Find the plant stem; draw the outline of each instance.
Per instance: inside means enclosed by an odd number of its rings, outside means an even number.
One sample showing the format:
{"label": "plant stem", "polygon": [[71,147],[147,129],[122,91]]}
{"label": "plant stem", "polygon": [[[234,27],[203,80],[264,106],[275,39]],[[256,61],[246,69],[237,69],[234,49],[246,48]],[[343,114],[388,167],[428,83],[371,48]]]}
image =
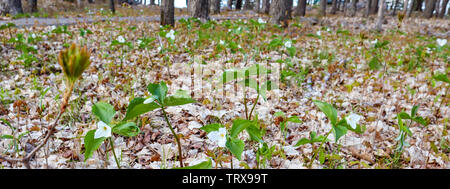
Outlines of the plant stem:
{"label": "plant stem", "polygon": [[260,95],[257,95],[257,97],[253,106],[251,110],[249,115],[249,119],[252,119],[252,114],[255,108],[257,103],[258,103],[258,100]]}
{"label": "plant stem", "polygon": [[310,168],[312,167],[312,163],[314,162],[315,157],[316,157],[319,150],[320,150],[327,139],[329,135],[332,131],[332,128],[326,135],[322,141],[318,149],[316,149],[310,163],[308,167]]}
{"label": "plant stem", "polygon": [[179,156],[180,167],[184,167],[183,165],[182,158],[183,160],[182,156],[182,152],[181,145],[178,135],[175,132],[171,125],[169,120],[168,119],[167,115],[165,111],[164,106],[161,106],[161,109],[163,113],[163,115],[171,131],[174,136],[178,146]]}
{"label": "plant stem", "polygon": [[111,137],[109,139],[110,143],[114,158],[115,158],[115,161],[118,167],[118,169],[121,169],[120,164],[116,156],[116,154],[114,148],[114,143]]}

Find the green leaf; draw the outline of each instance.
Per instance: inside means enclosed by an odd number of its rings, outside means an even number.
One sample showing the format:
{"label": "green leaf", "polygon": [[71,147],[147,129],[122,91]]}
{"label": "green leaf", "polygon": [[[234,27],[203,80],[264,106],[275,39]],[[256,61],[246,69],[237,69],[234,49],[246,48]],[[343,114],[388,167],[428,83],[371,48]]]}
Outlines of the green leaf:
{"label": "green leaf", "polygon": [[131,122],[122,122],[118,124],[114,126],[113,125],[112,132],[123,136],[129,137],[132,137],[138,135],[140,131],[140,128],[135,124],[137,123]]}
{"label": "green leaf", "polygon": [[219,129],[220,128],[225,127],[221,124],[217,123],[213,123],[213,124],[206,125],[200,128],[202,130],[203,130],[208,133],[214,131],[218,131]]}
{"label": "green leaf", "polygon": [[285,115],[285,113],[280,111],[281,112],[277,112],[272,116],[276,117],[280,117],[280,116],[284,117]]}
{"label": "green leaf", "polygon": [[413,120],[414,121],[424,126],[427,126],[428,125],[426,120],[424,118],[420,117],[414,117]]}
{"label": "green leaf", "polygon": [[233,125],[230,132],[230,136],[233,138],[237,137],[239,133],[240,133],[248,127],[252,125],[253,123],[253,122],[249,120],[237,119],[235,120],[233,120]]}
{"label": "green leaf", "polygon": [[259,129],[254,125],[251,125],[247,127],[246,130],[249,135],[251,140],[258,142],[263,143],[261,134],[261,130]]}
{"label": "green leaf", "polygon": [[293,146],[297,147],[305,144],[311,143],[312,142],[308,139],[306,138],[302,138]]}
{"label": "green leaf", "polygon": [[380,69],[382,65],[381,65],[379,60],[378,57],[375,56],[370,60],[369,64],[369,68],[372,70],[378,70]]}
{"label": "green leaf", "polygon": [[323,164],[325,161],[325,155],[324,150],[325,149],[321,148],[319,150],[319,160],[320,164]]}
{"label": "green leaf", "polygon": [[450,80],[448,79],[447,74],[439,73],[435,73],[437,74],[434,74],[433,78],[438,81],[440,81],[450,84]]}
{"label": "green leaf", "polygon": [[399,115],[396,115],[402,119],[412,119],[410,115],[405,112],[402,112],[398,114]]}
{"label": "green leaf", "polygon": [[92,130],[88,132],[84,138],[85,152],[85,161],[90,158],[93,154],[93,152],[97,150],[105,139],[106,139],[106,137],[102,137],[100,138],[94,139],[95,131],[97,130]]}
{"label": "green leaf", "polygon": [[2,135],[1,134],[0,139],[13,139],[15,138],[11,135]]}
{"label": "green leaf", "polygon": [[415,117],[417,113],[418,109],[418,106],[415,105],[415,107],[414,105],[411,111],[411,117]]}
{"label": "green leaf", "polygon": [[335,108],[331,105],[327,103],[321,101],[315,100],[313,100],[313,101],[318,108],[326,115],[331,122],[332,125],[336,125],[337,119],[337,112]]}
{"label": "green leaf", "polygon": [[161,83],[157,83],[149,84],[147,88],[149,92],[153,95],[157,96],[157,100],[162,103],[163,103],[167,94],[168,88],[164,81],[159,82]]}
{"label": "green leaf", "polygon": [[347,133],[347,128],[343,126],[339,125],[337,126],[333,126],[335,136],[335,140],[336,142],[343,136]]}
{"label": "green leaf", "polygon": [[292,117],[288,118],[288,121],[294,123],[302,123],[302,121],[296,116],[290,116]]}
{"label": "green leaf", "polygon": [[174,96],[170,96],[170,97],[165,98],[164,102],[164,106],[168,107],[171,106],[176,106],[188,104],[196,102],[196,101],[189,97],[190,98],[179,98]]}
{"label": "green leaf", "polygon": [[201,163],[194,165],[186,167],[178,168],[173,168],[176,169],[212,169],[212,162],[210,158],[209,160],[201,162]]}
{"label": "green leaf", "polygon": [[245,145],[243,141],[235,138],[230,139],[232,140],[227,140],[226,145],[226,146],[231,152],[238,160],[241,160],[241,156],[244,149]]}
{"label": "green leaf", "polygon": [[93,105],[95,106],[92,107],[92,111],[94,115],[95,115],[102,121],[107,124],[109,124],[114,116],[115,115],[115,111],[113,106],[107,103],[103,102],[99,102]]}
{"label": "green leaf", "polygon": [[156,103],[155,102],[147,104],[143,104],[143,102],[147,99],[138,97],[139,98],[135,98],[129,103],[125,117],[122,121],[126,121],[134,118],[142,114],[146,113],[155,109],[160,108],[160,106]]}

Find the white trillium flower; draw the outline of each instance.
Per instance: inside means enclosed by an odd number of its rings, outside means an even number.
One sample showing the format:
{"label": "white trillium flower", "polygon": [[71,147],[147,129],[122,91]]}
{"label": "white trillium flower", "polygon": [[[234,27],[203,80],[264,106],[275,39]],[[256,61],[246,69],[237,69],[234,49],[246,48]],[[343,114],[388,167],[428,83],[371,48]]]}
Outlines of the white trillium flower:
{"label": "white trillium flower", "polygon": [[56,28],[55,24],[54,26],[53,24],[50,29],[51,29],[51,31],[55,30]]}
{"label": "white trillium flower", "polygon": [[437,41],[438,45],[442,47],[443,46],[447,43],[447,39],[437,39]]}
{"label": "white trillium flower", "polygon": [[166,35],[166,38],[170,38],[171,40],[175,40],[175,36],[174,33],[175,31],[171,29]]}
{"label": "white trillium flower", "polygon": [[320,30],[315,33],[319,36],[321,36],[321,31]]}
{"label": "white trillium flower", "polygon": [[356,127],[359,121],[359,120],[363,117],[359,115],[354,113],[351,113],[350,115],[345,118],[348,124],[354,129],[356,129]]}
{"label": "white trillium flower", "polygon": [[94,136],[94,139],[105,137],[111,137],[111,127],[110,127],[105,123],[101,121],[97,123],[97,129]]}
{"label": "white trillium flower", "polygon": [[258,21],[258,23],[263,24],[267,23],[261,18],[259,18]]}
{"label": "white trillium flower", "polygon": [[153,96],[148,98],[143,102],[143,104],[147,104],[151,103],[157,99]]}
{"label": "white trillium flower", "polygon": [[379,41],[376,39],[373,41],[371,41],[371,44],[375,44]]}
{"label": "white trillium flower", "polygon": [[220,40],[219,44],[222,45],[224,45],[226,43],[222,40]]}
{"label": "white trillium flower", "polygon": [[225,128],[219,128],[219,130],[217,131],[213,131],[211,132],[207,135],[210,140],[216,142],[217,142],[219,147],[225,147],[226,141],[226,133],[227,133]]}
{"label": "white trillium flower", "polygon": [[101,8],[100,11],[103,11],[103,8]]}
{"label": "white trillium flower", "polygon": [[238,48],[241,49],[242,48],[241,45],[238,45]]}
{"label": "white trillium flower", "polygon": [[137,43],[139,45],[143,42],[140,40],[138,40]]}
{"label": "white trillium flower", "polygon": [[160,45],[157,49],[159,53],[162,49],[162,48]]}
{"label": "white trillium flower", "polygon": [[117,39],[118,42],[121,43],[125,43],[125,40],[123,36],[119,36]]}
{"label": "white trillium flower", "polygon": [[293,41],[289,40],[285,42],[284,45],[286,48],[291,48],[292,46],[292,42]]}
{"label": "white trillium flower", "polygon": [[36,38],[36,35],[34,33],[30,36],[33,38]]}

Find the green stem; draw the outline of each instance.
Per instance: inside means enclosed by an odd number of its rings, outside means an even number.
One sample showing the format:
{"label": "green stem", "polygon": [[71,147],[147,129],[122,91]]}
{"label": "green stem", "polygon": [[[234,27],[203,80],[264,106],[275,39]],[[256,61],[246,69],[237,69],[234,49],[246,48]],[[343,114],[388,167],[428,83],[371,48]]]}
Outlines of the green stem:
{"label": "green stem", "polygon": [[113,155],[115,159],[115,161],[118,167],[118,169],[121,169],[120,164],[117,158],[114,148],[114,141],[113,143],[112,138],[109,138],[111,147],[112,149]]}
{"label": "green stem", "polygon": [[316,157],[319,150],[320,150],[327,139],[329,135],[330,133],[331,135],[332,130],[332,128],[326,135],[325,137],[322,141],[319,147],[319,148],[314,151],[314,154],[308,167],[311,168],[314,161]]}
{"label": "green stem", "polygon": [[161,109],[163,113],[163,115],[171,131],[174,136],[178,146],[179,156],[180,167],[184,167],[183,164],[182,157],[182,153],[181,144],[178,136],[175,132],[171,125],[169,120],[168,119],[167,115],[165,111],[164,106],[161,106]]}
{"label": "green stem", "polygon": [[257,97],[253,106],[251,110],[249,115],[249,119],[252,119],[252,114],[255,108],[257,103],[258,103],[258,100],[260,95],[257,95]]}

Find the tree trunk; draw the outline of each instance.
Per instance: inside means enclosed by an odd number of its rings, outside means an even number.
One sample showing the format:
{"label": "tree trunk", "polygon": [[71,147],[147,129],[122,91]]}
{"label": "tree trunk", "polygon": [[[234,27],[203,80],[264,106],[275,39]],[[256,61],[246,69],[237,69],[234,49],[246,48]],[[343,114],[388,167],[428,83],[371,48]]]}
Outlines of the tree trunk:
{"label": "tree trunk", "polygon": [[209,0],[191,0],[190,5],[190,16],[193,17],[198,18],[203,22],[209,20]]}
{"label": "tree trunk", "polygon": [[21,0],[3,0],[1,1],[0,2],[0,15],[4,15],[8,14],[12,16],[14,16],[18,14],[22,14],[23,12],[22,3],[21,5]]}
{"label": "tree trunk", "polygon": [[357,11],[357,6],[358,0],[352,0],[352,4],[351,5],[352,9],[350,15],[352,17],[354,17],[356,15]]}
{"label": "tree trunk", "polygon": [[385,5],[385,0],[379,0],[378,16],[376,26],[376,30],[378,31],[382,31],[382,25],[384,21],[384,15],[385,7],[384,3]]}
{"label": "tree trunk", "polygon": [[232,10],[233,0],[228,0],[227,2],[227,6],[229,10]]}
{"label": "tree trunk", "polygon": [[91,4],[95,3],[95,1],[93,0],[88,0],[88,3]]}
{"label": "tree trunk", "polygon": [[371,6],[372,4],[372,0],[367,0],[366,8],[365,12],[366,10],[365,15],[366,17],[370,15]]}
{"label": "tree trunk", "polygon": [[252,7],[251,6],[250,0],[245,0],[244,5],[244,9],[247,10],[251,10]]}
{"label": "tree trunk", "polygon": [[376,14],[377,14],[377,13],[379,9],[378,4],[379,6],[379,0],[371,0],[370,13],[371,15]]}
{"label": "tree trunk", "polygon": [[326,10],[327,0],[320,0],[320,14],[321,16],[325,16],[326,14]]}
{"label": "tree trunk", "polygon": [[242,8],[242,0],[236,0],[235,3],[236,1],[235,8],[237,10],[241,10]]}
{"label": "tree trunk", "polygon": [[441,1],[439,0],[436,1],[435,10],[434,8],[435,11],[434,16],[437,17],[438,17],[440,8],[440,5]]}
{"label": "tree trunk", "polygon": [[294,15],[297,16],[305,16],[306,10],[306,0],[298,0],[297,2],[297,6],[294,12]]}
{"label": "tree trunk", "polygon": [[348,3],[349,0],[344,0],[342,4],[341,11],[342,9],[342,13],[343,11],[345,16],[346,15]]}
{"label": "tree trunk", "polygon": [[443,18],[445,14],[447,5],[448,4],[448,0],[443,0],[440,12],[438,16],[439,18]]}
{"label": "tree trunk", "polygon": [[261,12],[260,11],[261,0],[255,0],[254,9],[255,12],[257,13]]}
{"label": "tree trunk", "polygon": [[150,0],[150,5],[156,5],[155,2],[155,0]]}
{"label": "tree trunk", "polygon": [[403,4],[404,2],[403,7],[403,13],[406,17],[407,12],[409,5],[408,7],[409,1],[410,0],[404,0]]}
{"label": "tree trunk", "polygon": [[265,14],[269,14],[270,10],[270,0],[262,0],[262,8],[261,12]]}
{"label": "tree trunk", "polygon": [[426,6],[423,16],[424,14],[424,18],[431,18],[433,16],[434,8],[435,10],[436,0],[427,0],[426,2]]}
{"label": "tree trunk", "polygon": [[393,17],[395,15],[398,3],[398,0],[395,0],[393,4],[393,8],[392,15]]}
{"label": "tree trunk", "polygon": [[30,12],[34,13],[38,11],[37,8],[37,0],[28,0],[28,3],[30,7]]}
{"label": "tree trunk", "polygon": [[221,0],[211,0],[211,13],[214,14],[219,14],[220,12],[220,8]]}
{"label": "tree trunk", "polygon": [[174,15],[175,11],[174,10],[174,0],[162,0],[160,7],[160,25],[165,26],[165,25],[169,25],[173,27],[175,26],[175,22]]}
{"label": "tree trunk", "polygon": [[292,16],[293,1],[294,0],[287,0],[283,1],[285,2],[286,9],[287,11],[287,15],[288,19],[291,19],[292,18],[291,14]]}
{"label": "tree trunk", "polygon": [[286,5],[285,0],[272,0],[272,2],[270,6],[270,18],[269,22],[273,24],[278,24],[283,23],[284,26],[288,25],[287,24],[288,18],[287,11],[288,13]]}
{"label": "tree trunk", "polygon": [[337,0],[332,0],[332,7],[330,13],[331,14],[336,14],[337,8]]}

